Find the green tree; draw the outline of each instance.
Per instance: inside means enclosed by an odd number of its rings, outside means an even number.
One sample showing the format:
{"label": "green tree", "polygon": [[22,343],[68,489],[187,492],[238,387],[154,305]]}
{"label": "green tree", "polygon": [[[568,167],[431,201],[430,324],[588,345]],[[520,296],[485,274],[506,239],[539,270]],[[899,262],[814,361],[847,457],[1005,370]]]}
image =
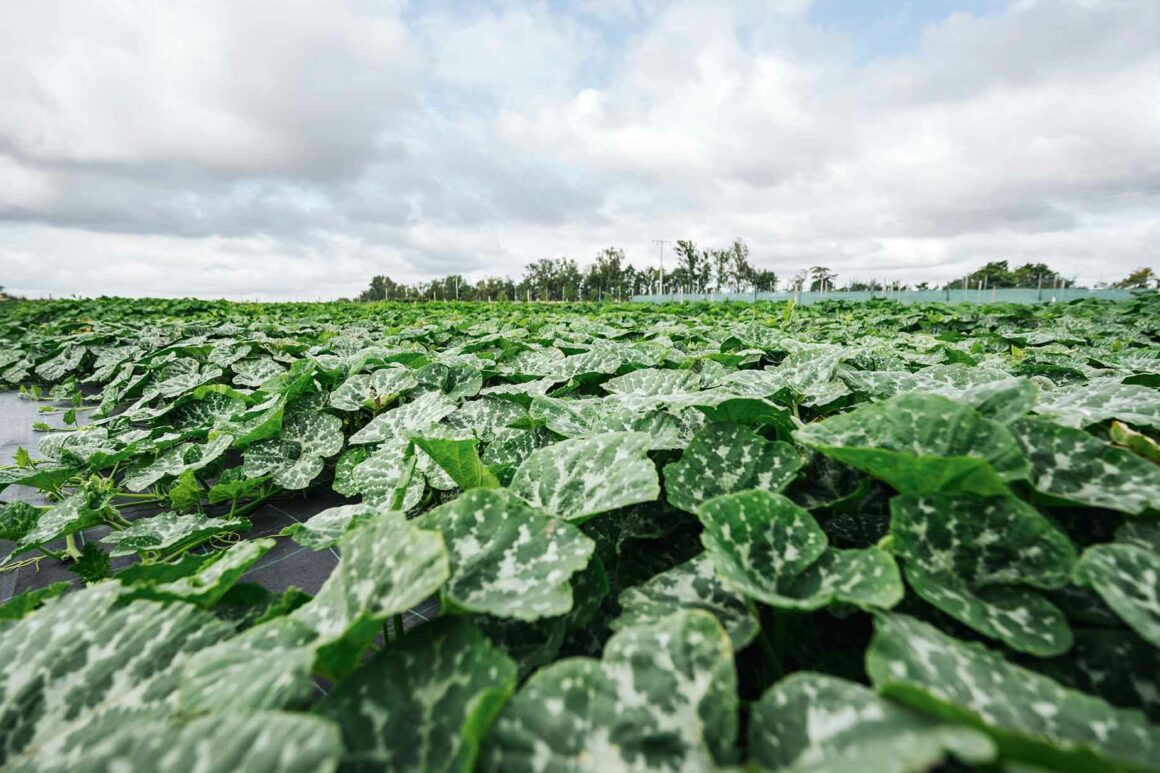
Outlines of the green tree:
{"label": "green tree", "polygon": [[1115,288],[1128,289],[1147,289],[1150,285],[1154,285],[1160,288],[1160,278],[1158,278],[1150,267],[1140,267],[1121,280],[1115,283]]}
{"label": "green tree", "polygon": [[813,266],[809,271],[809,278],[810,284],[809,288],[811,292],[822,292],[834,289],[834,281],[837,276],[835,272],[824,266]]}

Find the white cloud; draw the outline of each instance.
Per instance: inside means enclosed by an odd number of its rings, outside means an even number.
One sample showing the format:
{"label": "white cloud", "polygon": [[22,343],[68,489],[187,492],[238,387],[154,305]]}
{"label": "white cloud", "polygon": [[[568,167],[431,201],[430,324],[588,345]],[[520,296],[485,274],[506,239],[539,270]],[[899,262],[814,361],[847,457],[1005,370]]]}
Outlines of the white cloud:
{"label": "white cloud", "polygon": [[986,259],[1046,260],[1086,280],[1109,279],[1156,258],[1160,229],[1154,222],[1160,187],[1160,7],[1150,0],[1021,2],[986,18],[959,13],[925,30],[916,52],[855,60],[850,42],[810,24],[807,2],[588,2],[570,14],[560,4],[416,5],[369,3],[126,2],[98,5],[73,0],[19,0],[5,17],[13,44],[0,51],[0,282],[29,292],[321,297],[353,294],[379,271],[407,280],[448,272],[517,274],[530,259],[568,254],[584,260],[605,244],[623,245],[639,263],[652,259],[652,238],[747,239],[756,262],[787,274],[821,260],[847,276],[945,280]]}

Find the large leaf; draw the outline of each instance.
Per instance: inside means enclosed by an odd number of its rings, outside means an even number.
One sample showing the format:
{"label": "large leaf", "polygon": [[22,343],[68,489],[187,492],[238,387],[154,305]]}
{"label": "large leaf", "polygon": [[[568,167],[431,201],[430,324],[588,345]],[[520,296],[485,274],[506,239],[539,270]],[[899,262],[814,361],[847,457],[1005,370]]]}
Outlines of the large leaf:
{"label": "large leaf", "polygon": [[[211,608],[263,556],[276,546],[273,538],[261,538],[253,540],[244,540],[199,562],[195,570],[178,577],[160,579],[156,581],[137,581],[131,583],[126,595],[147,598],[180,600]],[[130,579],[117,575],[123,582]]]}
{"label": "large leaf", "polygon": [[9,770],[30,773],[71,773],[78,770],[101,771],[165,771],[169,773],[199,773],[203,771],[261,771],[293,773],[312,773],[335,770],[343,753],[339,729],[327,721],[310,715],[269,712],[216,714],[184,722],[162,719],[140,712],[115,712],[60,734],[28,756],[14,761]]}
{"label": "large leaf", "polygon": [[474,489],[424,515],[418,522],[422,527],[442,532],[450,557],[452,575],[442,590],[452,609],[530,620],[566,614],[572,607],[571,576],[586,566],[596,546],[574,525],[536,511],[505,490]]}
{"label": "large leaf", "polygon": [[1080,428],[1112,419],[1118,419],[1129,424],[1160,429],[1160,391],[1146,386],[1118,383],[1114,381],[1101,380],[1092,382],[1070,391],[1052,392],[1043,392],[1035,409],[1037,413],[1063,425]]}
{"label": "large leaf", "polygon": [[747,596],[781,609],[813,610],[835,603],[844,603],[867,607],[889,608],[902,599],[903,591],[897,567],[889,554],[877,548],[858,550],[829,549],[827,537],[810,513],[781,495],[759,490],[753,490],[716,497],[703,504],[697,514],[705,528],[701,539],[720,577]]}
{"label": "large leaf", "polygon": [[468,771],[473,768],[482,740],[499,710],[516,689],[516,664],[495,648],[474,626],[462,619],[442,619],[426,624],[385,648],[322,701],[315,710],[336,722],[342,729],[345,748],[343,770],[377,770]]}
{"label": "large leaf", "polygon": [[1030,506],[1012,497],[976,497],[958,494],[898,495],[891,500],[891,550],[903,560],[907,581],[922,598],[968,626],[1019,651],[1047,657],[1068,650],[1073,637],[1062,612],[1035,590],[1057,588],[1067,584],[1076,553],[1068,537]]}
{"label": "large leaf", "polygon": [[343,448],[342,420],[330,414],[304,407],[288,410],[285,414],[280,436],[251,445],[245,452],[244,472],[247,477],[253,478],[270,475],[277,485],[291,490],[306,488],[322,471],[325,458],[335,455]]}
{"label": "large leaf", "polygon": [[694,513],[699,505],[715,496],[750,489],[760,489],[779,492],[787,486],[805,462],[789,443],[768,441],[745,427],[721,423],[709,425],[696,434],[679,460],[664,467],[666,495],[670,505]]}
{"label": "large leaf", "polygon": [[510,485],[511,491],[539,509],[577,523],[603,512],[628,505],[655,500],[659,494],[659,482],[655,467],[647,455],[651,440],[647,434],[619,432],[563,441],[531,453],[517,469]]}
{"label": "large leaf", "polygon": [[226,452],[234,439],[228,435],[220,435],[204,443],[186,443],[177,445],[164,452],[150,464],[127,475],[124,484],[129,491],[139,492],[166,477],[176,477],[187,471],[197,471],[214,462]]}
{"label": "large leaf", "polygon": [[410,439],[439,465],[455,483],[460,488],[466,491],[474,488],[498,488],[500,483],[480,459],[477,451],[478,441],[474,438],[445,438],[414,435]]}
{"label": "large leaf", "polygon": [[749,730],[751,760],[768,771],[863,771],[867,773],[921,773],[940,764],[951,755],[963,762],[978,766],[994,760],[996,749],[988,737],[975,729],[939,721],[908,710],[876,695],[873,691],[857,683],[817,673],[799,672],[769,688],[751,710]]}
{"label": "large leaf", "polygon": [[953,639],[927,624],[906,616],[882,614],[877,620],[874,637],[867,652],[866,669],[877,691],[923,712],[980,728],[994,739],[1004,757],[1053,770],[1083,771],[1112,770],[1150,770],[1160,766],[1160,730],[1147,724],[1140,712],[1117,709],[1099,699],[1065,687],[1043,675],[1012,664],[993,651]]}
{"label": "large leaf", "polygon": [[426,392],[412,401],[389,410],[377,416],[370,423],[349,437],[349,444],[354,445],[380,442],[392,438],[405,437],[439,421],[456,410],[455,402],[439,392]]}
{"label": "large leaf", "polygon": [[1111,509],[1135,515],[1160,509],[1160,468],[1129,451],[1109,445],[1084,431],[1041,420],[1025,419],[1011,424],[1012,432],[1031,464],[1031,483],[1039,491],[1053,498],[1071,503]]}
{"label": "large leaf", "polygon": [[1114,611],[1143,638],[1160,649],[1160,556],[1155,551],[1132,544],[1099,544],[1086,549],[1075,568],[1075,582],[1080,585],[1093,588]]}
{"label": "large leaf", "polygon": [[362,503],[350,505],[343,505],[322,510],[303,522],[291,524],[282,531],[282,535],[291,537],[294,542],[312,550],[322,550],[336,546],[348,531],[367,519],[379,516],[381,512],[378,508]]}
{"label": "large leaf", "polygon": [[1027,478],[1029,468],[1010,432],[999,423],[983,417],[972,408],[954,400],[933,394],[908,393],[803,427],[794,436],[799,442],[885,481],[902,493],[918,493],[936,491],[960,491],[979,494],[1000,494],[1006,492],[1006,482]]}
{"label": "large leaf", "polygon": [[354,668],[384,619],[415,606],[438,590],[449,574],[447,555],[440,534],[415,528],[396,512],[364,522],[345,535],[340,544],[342,559],[314,598],[287,616],[256,626],[216,646],[200,652],[182,674],[181,701],[186,710],[264,709],[292,706],[303,701],[311,692],[309,676],[313,672],[340,679]]}
{"label": "large leaf", "polygon": [[182,545],[201,542],[213,536],[250,529],[250,522],[244,518],[210,517],[197,513],[182,515],[172,512],[164,512],[138,519],[125,529],[114,531],[102,538],[101,543],[112,545],[111,556],[129,555],[145,551],[162,551]]}
{"label": "large leaf", "polygon": [[0,765],[12,755],[39,747],[69,722],[119,707],[150,708],[163,714],[173,709],[173,670],[187,657],[229,634],[229,627],[191,605],[136,601],[118,605],[120,584],[106,582],[47,601],[41,609],[0,630]]}
{"label": "large leaf", "polygon": [[702,610],[715,616],[728,633],[735,650],[743,649],[758,635],[759,627],[757,616],[744,597],[728,586],[717,577],[713,563],[706,553],[657,575],[643,584],[623,591],[619,599],[623,613],[611,623],[614,630],[620,630],[637,625],[651,624],[684,610]]}
{"label": "large leaf", "polygon": [[694,611],[672,615],[655,624],[624,629],[608,640],[602,661],[580,658],[563,660],[535,673],[504,709],[488,737],[481,760],[483,771],[559,770],[703,770],[732,760],[737,729],[737,698],[732,649],[727,634],[710,614]]}

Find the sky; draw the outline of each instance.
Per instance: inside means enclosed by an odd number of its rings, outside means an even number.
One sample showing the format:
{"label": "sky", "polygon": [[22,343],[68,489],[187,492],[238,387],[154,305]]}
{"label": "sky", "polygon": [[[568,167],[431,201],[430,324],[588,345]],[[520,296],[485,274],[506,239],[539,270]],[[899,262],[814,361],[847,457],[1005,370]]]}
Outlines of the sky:
{"label": "sky", "polygon": [[540,2],[248,0],[6,0],[0,20],[0,285],[30,296],[115,294],[305,300],[352,296],[380,273],[411,283],[450,273],[517,276],[533,259],[567,256],[586,264],[602,247],[619,246],[638,267],[657,262],[656,239],[691,239],[706,248],[745,239],[754,265],[786,275],[821,263],[847,279],[947,281],[991,260],[1046,262],[1083,282],[1115,281],[1139,266],[1160,267],[1160,4],[1154,0],[913,0],[581,0]]}

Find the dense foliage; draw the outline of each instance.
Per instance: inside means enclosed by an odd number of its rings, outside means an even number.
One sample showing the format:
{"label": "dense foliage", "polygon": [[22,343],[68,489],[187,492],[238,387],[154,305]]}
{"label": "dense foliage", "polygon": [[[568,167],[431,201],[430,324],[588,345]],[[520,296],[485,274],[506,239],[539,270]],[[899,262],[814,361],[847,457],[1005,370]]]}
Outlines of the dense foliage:
{"label": "dense foliage", "polygon": [[[7,568],[42,555],[75,566],[79,580],[35,589],[0,606],[0,767],[15,770],[137,769],[196,770],[697,770],[742,764],[766,770],[923,770],[940,764],[1091,771],[1160,769],[1160,404],[1160,302],[1144,296],[1118,305],[1091,301],[1045,307],[866,304],[768,305],[295,304],[262,306],[189,301],[6,302],[0,308],[0,380],[65,421],[0,472],[0,487],[21,495],[0,506]],[[310,551],[337,549],[341,561],[317,594],[261,592],[241,581],[247,570],[286,539]],[[275,537],[245,538],[249,515],[268,500],[324,490],[350,498]],[[434,595],[442,614],[404,634],[397,616]]]}

